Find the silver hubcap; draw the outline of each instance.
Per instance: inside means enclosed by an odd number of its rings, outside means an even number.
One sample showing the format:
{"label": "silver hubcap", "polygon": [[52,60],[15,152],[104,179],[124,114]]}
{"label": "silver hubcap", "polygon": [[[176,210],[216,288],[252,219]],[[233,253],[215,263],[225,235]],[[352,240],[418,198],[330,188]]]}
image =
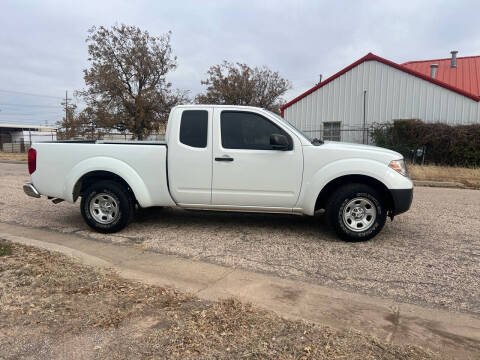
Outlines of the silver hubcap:
{"label": "silver hubcap", "polygon": [[105,193],[101,193],[94,196],[90,202],[90,213],[93,218],[98,222],[102,224],[109,224],[116,220],[119,215],[119,210],[117,202],[111,195]]}
{"label": "silver hubcap", "polygon": [[348,202],[343,211],[343,221],[346,227],[353,231],[358,232],[364,231],[370,228],[373,224],[376,218],[376,208],[372,201],[366,198],[362,197],[357,197]]}

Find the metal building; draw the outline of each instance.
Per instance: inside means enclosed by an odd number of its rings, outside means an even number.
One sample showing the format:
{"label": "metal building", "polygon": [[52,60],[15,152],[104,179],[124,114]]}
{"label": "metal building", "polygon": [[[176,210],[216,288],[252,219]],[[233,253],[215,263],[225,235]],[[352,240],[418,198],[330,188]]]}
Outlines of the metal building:
{"label": "metal building", "polygon": [[472,57],[456,57],[457,51],[452,51],[452,58],[409,62],[398,64],[370,53],[294,99],[282,107],[282,117],[310,136],[330,140],[368,143],[369,139],[368,131],[375,124],[389,123],[397,119],[419,119],[425,122],[441,122],[449,124],[480,124],[480,56]]}
{"label": "metal building", "polygon": [[12,124],[0,123],[0,151],[9,152],[24,152],[28,150],[32,142],[39,141],[51,141],[56,140],[56,134],[57,128],[51,126],[16,124]]}

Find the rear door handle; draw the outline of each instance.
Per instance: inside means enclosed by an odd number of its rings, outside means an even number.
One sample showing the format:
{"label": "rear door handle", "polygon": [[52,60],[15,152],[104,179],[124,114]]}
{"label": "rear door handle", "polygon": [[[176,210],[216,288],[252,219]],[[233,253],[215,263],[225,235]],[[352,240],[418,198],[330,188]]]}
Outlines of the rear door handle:
{"label": "rear door handle", "polygon": [[227,155],[225,155],[221,157],[215,157],[215,161],[225,161],[230,162],[235,160],[231,157]]}

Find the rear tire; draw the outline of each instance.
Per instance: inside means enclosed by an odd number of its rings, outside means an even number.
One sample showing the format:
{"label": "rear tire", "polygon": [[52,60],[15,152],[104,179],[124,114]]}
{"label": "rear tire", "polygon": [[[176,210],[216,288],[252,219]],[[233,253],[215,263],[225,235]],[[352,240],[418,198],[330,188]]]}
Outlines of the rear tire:
{"label": "rear tire", "polygon": [[386,221],[386,215],[385,202],[377,191],[369,185],[353,183],[342,186],[334,192],[327,202],[326,209],[326,214],[329,224],[340,238],[347,241],[365,241],[370,239],[377,235],[382,229]]}
{"label": "rear tire", "polygon": [[84,219],[89,226],[98,232],[105,233],[113,233],[119,231],[129,224],[134,211],[134,202],[132,197],[126,188],[122,185],[116,182],[107,180],[103,180],[93,184],[83,193],[81,201],[81,212]]}

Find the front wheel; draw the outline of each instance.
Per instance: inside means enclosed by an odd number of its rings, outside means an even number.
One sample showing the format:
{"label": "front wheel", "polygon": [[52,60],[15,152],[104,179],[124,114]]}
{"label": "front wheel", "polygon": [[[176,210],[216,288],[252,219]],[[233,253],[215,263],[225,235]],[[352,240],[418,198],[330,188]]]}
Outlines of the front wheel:
{"label": "front wheel", "polygon": [[365,241],[371,239],[379,233],[385,224],[387,215],[383,200],[379,193],[373,188],[367,185],[361,184],[348,184],[343,186],[334,192],[327,203],[326,210],[326,214],[330,224],[339,237],[348,241]]}
{"label": "front wheel", "polygon": [[111,233],[119,231],[125,227],[129,222],[132,216],[134,209],[134,203],[132,198],[125,187],[116,182],[103,180],[93,184],[86,190],[82,196],[81,203],[81,212],[84,219],[89,226],[95,230],[102,233]]}

